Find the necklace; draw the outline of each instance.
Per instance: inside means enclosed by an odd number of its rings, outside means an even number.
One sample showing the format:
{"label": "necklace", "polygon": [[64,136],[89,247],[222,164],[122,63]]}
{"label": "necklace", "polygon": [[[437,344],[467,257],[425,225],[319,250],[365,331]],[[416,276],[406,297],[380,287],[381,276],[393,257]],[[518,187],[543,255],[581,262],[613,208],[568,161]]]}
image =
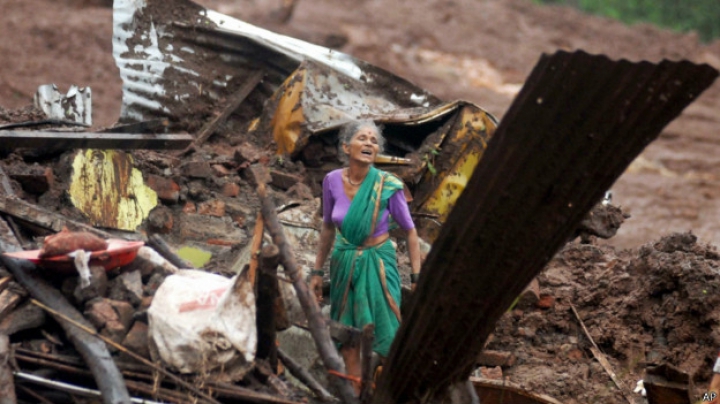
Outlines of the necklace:
{"label": "necklace", "polygon": [[358,186],[363,182],[361,181],[357,183],[353,183],[350,178],[348,171],[346,169],[345,174],[345,178],[350,185],[354,186]]}

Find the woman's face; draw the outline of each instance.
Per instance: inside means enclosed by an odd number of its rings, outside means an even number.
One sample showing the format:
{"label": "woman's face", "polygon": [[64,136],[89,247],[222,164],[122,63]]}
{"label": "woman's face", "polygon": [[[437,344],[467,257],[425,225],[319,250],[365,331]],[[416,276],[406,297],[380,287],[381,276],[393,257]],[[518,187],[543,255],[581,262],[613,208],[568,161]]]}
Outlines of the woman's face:
{"label": "woman's face", "polygon": [[369,127],[361,127],[352,137],[349,143],[343,145],[343,149],[348,155],[350,160],[363,163],[370,164],[374,163],[375,158],[379,151],[379,136],[373,128]]}

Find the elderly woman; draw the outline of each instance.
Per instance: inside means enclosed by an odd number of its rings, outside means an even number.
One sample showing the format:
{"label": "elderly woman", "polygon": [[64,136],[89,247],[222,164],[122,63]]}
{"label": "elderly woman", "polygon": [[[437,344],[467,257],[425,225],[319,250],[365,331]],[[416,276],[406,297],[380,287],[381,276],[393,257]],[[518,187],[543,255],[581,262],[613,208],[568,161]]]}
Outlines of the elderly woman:
{"label": "elderly woman", "polygon": [[[401,320],[400,309],[401,285],[395,250],[389,239],[390,217],[407,233],[408,250],[412,269],[411,280],[414,287],[420,268],[420,253],[418,236],[403,191],[403,182],[393,175],[375,168],[373,164],[376,156],[382,149],[384,139],[374,122],[351,122],[343,127],[340,133],[340,154],[347,157],[347,167],[335,170],[327,174],[323,182],[323,221],[315,267],[311,274],[310,286],[318,300],[322,300],[322,268],[334,242],[330,264],[331,288],[331,318],[344,324],[358,328],[370,323],[375,324],[375,336],[373,350],[382,356],[386,356]],[[359,347],[340,347],[349,376],[360,376]]]}

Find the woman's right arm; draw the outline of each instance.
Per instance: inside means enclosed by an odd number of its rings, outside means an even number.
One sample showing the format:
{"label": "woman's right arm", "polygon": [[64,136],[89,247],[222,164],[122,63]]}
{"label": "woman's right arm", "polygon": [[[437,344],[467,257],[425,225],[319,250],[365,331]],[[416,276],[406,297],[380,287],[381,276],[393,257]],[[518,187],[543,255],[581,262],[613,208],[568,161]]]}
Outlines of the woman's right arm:
{"label": "woman's right arm", "polygon": [[[318,245],[318,250],[314,267],[314,271],[321,271],[332,247],[336,232],[335,225],[332,223],[323,222]],[[312,274],[310,281],[310,289],[313,291],[318,303],[322,302],[322,283],[323,277],[318,274]]]}

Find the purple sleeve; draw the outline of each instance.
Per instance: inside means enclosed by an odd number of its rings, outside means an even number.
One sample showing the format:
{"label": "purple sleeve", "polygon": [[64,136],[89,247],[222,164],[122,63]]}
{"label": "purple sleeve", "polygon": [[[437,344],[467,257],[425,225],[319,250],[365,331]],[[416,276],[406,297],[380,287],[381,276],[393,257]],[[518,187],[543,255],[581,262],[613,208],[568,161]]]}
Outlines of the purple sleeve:
{"label": "purple sleeve", "polygon": [[329,224],[333,223],[332,220],[332,213],[334,205],[334,200],[331,189],[330,180],[330,176],[329,174],[325,176],[323,182],[322,191],[323,197],[322,201],[323,205],[322,207],[323,215],[323,222]]}
{"label": "purple sleeve", "polygon": [[402,229],[409,230],[415,228],[403,190],[397,190],[390,198],[388,204],[389,213]]}

